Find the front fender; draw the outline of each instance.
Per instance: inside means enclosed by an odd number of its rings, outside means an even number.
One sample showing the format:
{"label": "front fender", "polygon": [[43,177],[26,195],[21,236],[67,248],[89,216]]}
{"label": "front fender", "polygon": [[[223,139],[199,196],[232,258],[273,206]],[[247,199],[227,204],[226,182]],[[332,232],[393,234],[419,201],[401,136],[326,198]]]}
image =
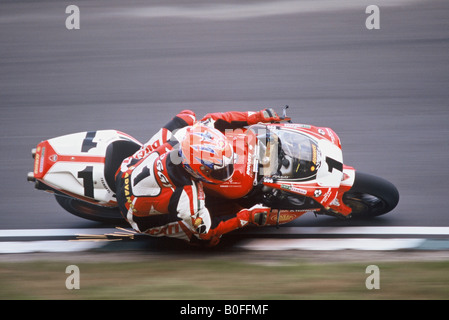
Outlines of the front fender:
{"label": "front fender", "polygon": [[336,211],[344,216],[347,216],[351,214],[352,210],[349,206],[345,205],[343,201],[343,195],[352,188],[355,180],[355,169],[352,167],[344,165],[343,168],[343,175],[337,195],[330,205],[329,208]]}

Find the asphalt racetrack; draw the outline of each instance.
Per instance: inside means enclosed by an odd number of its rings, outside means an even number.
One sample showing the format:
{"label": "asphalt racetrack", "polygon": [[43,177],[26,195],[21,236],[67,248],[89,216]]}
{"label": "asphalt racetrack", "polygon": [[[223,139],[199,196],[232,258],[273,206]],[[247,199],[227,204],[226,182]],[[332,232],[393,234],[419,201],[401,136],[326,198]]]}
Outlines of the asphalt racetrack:
{"label": "asphalt racetrack", "polygon": [[236,110],[256,110],[272,107],[279,111],[285,105],[290,105],[289,114],[295,122],[334,128],[341,138],[345,163],[362,171],[387,178],[397,186],[401,197],[398,207],[391,213],[370,221],[343,221],[328,217],[303,216],[288,226],[449,226],[448,202],[449,190],[449,3],[444,0],[376,0],[380,13],[380,30],[369,30],[365,27],[367,1],[301,1],[285,0],[277,2],[265,0],[245,2],[216,0],[183,2],[167,1],[75,1],[80,10],[80,30],[68,30],[65,25],[67,1],[1,1],[0,6],[0,199],[0,229],[71,228],[104,228],[104,225],[75,217],[61,209],[52,196],[36,190],[25,178],[34,166],[30,151],[39,141],[70,133],[101,129],[119,129],[144,142],[181,109],[193,109],[199,117],[209,112]]}

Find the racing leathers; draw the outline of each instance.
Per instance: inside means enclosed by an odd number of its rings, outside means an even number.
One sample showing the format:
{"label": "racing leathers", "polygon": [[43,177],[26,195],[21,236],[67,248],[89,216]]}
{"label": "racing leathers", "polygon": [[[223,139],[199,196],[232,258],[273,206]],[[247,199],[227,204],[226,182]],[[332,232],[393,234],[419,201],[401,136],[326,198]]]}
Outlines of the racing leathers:
{"label": "racing leathers", "polygon": [[[123,161],[116,175],[117,199],[121,213],[135,231],[153,236],[164,236],[177,238],[192,242],[203,240],[211,245],[217,244],[222,235],[251,223],[261,225],[269,209],[261,206],[256,206],[233,213],[228,219],[218,218],[211,214],[205,204],[205,194],[203,190],[203,182],[194,179],[184,168],[180,162],[178,153],[179,141],[186,127],[194,125],[197,121],[195,113],[189,110],[184,110],[174,117],[134,154]],[[227,129],[234,129],[261,122],[271,122],[278,121],[279,117],[270,108],[256,112],[235,112],[215,113],[207,114],[200,122],[208,124],[223,132]]]}

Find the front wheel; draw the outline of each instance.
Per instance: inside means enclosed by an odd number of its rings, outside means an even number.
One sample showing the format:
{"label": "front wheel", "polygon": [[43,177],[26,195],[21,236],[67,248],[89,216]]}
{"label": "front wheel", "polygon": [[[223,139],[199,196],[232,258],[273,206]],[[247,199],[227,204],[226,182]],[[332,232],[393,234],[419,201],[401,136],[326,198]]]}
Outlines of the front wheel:
{"label": "front wheel", "polygon": [[382,215],[389,212],[395,208],[399,200],[399,193],[396,187],[390,182],[384,179],[375,176],[360,172],[356,172],[354,184],[350,190],[344,194],[343,199],[344,203],[352,209],[352,218],[358,219],[369,218]]}

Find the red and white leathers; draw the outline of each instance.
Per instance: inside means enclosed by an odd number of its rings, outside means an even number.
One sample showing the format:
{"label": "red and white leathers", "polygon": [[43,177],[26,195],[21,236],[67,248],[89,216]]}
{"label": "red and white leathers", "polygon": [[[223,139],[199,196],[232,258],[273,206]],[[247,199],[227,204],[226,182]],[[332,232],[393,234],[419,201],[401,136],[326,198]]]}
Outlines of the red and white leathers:
{"label": "red and white leathers", "polygon": [[[205,198],[202,182],[196,180],[185,170],[180,162],[178,151],[179,144],[176,135],[182,135],[183,128],[194,125],[197,121],[195,114],[189,110],[184,110],[173,118],[155,135],[134,154],[123,161],[116,175],[117,198],[122,215],[136,231],[154,236],[165,236],[183,239],[189,241],[193,239],[208,240],[212,244],[216,244],[221,235],[245,226],[249,223],[258,223],[258,213],[268,212],[269,208],[257,207],[241,210],[227,220],[214,220],[205,204]],[[201,121],[223,132],[227,129],[233,129],[261,122],[269,122],[278,121],[279,117],[271,110],[266,109],[258,112],[232,112],[207,114]]]}

